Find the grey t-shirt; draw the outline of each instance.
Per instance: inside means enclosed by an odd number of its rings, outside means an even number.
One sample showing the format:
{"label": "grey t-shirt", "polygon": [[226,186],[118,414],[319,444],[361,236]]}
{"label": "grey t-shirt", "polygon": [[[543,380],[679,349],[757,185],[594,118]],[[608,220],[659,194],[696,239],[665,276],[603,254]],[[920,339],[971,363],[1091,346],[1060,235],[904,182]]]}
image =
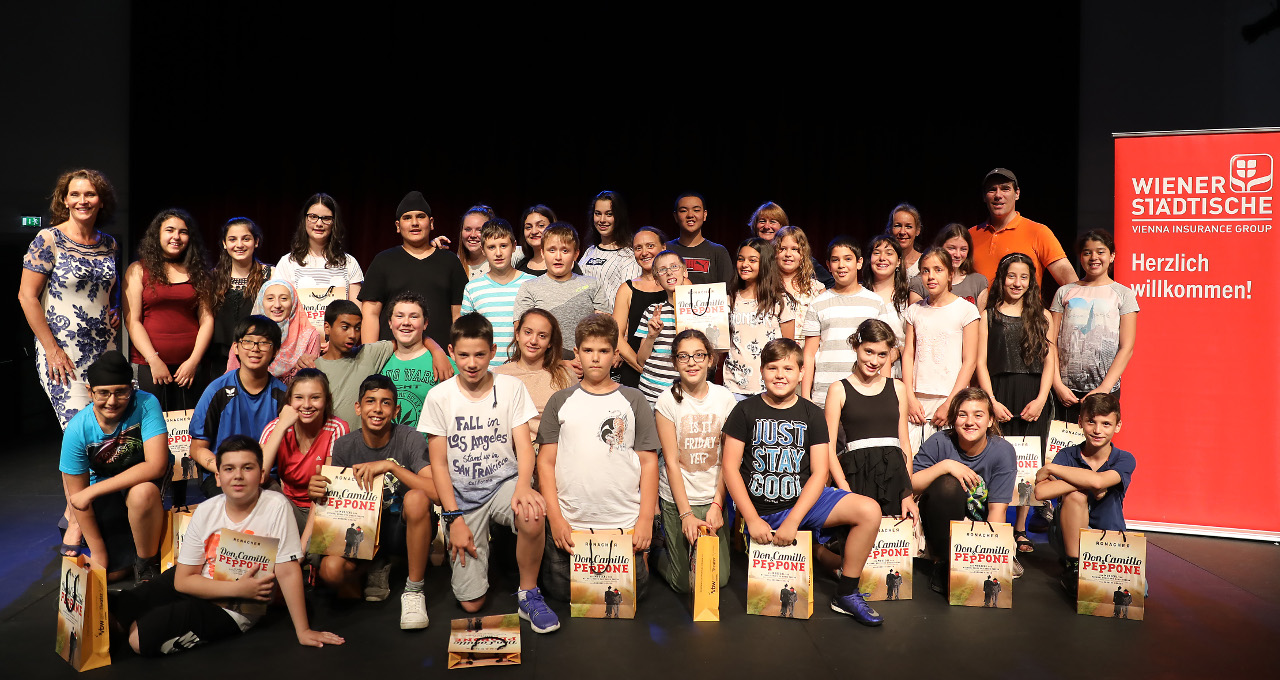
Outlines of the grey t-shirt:
{"label": "grey t-shirt", "polygon": [[545,274],[521,285],[515,300],[513,313],[516,320],[528,309],[535,307],[547,310],[557,319],[563,339],[563,348],[570,356],[575,347],[575,332],[578,324],[590,314],[597,311],[611,313],[613,301],[607,294],[601,282],[593,277],[574,274],[564,281],[558,281]]}
{"label": "grey t-shirt", "polygon": [[[417,474],[429,465],[426,439],[413,427],[406,425],[393,425],[390,441],[382,448],[370,448],[364,440],[362,430],[358,429],[341,437],[334,442],[331,455],[333,466],[345,467],[392,458],[403,467]],[[394,496],[402,497],[405,487],[401,484]],[[384,507],[389,501],[384,497]]]}
{"label": "grey t-shirt", "polygon": [[387,362],[394,352],[394,343],[390,341],[378,341],[357,347],[352,356],[333,360],[318,358],[315,367],[323,372],[329,380],[335,415],[352,425],[359,423],[354,408],[359,396],[358,392],[360,384],[371,375],[380,373]]}

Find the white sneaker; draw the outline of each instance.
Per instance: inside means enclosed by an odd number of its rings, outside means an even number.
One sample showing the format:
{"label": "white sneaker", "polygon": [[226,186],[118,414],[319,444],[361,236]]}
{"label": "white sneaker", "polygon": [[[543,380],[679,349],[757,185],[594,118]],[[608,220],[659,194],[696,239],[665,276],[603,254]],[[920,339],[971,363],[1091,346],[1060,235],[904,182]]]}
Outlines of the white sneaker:
{"label": "white sneaker", "polygon": [[1025,570],[1016,556],[1013,559],[1013,578],[1017,579],[1023,576]]}
{"label": "white sneaker", "polygon": [[401,599],[400,629],[406,630],[422,629],[428,627],[429,622],[424,593],[420,592],[403,592]]}

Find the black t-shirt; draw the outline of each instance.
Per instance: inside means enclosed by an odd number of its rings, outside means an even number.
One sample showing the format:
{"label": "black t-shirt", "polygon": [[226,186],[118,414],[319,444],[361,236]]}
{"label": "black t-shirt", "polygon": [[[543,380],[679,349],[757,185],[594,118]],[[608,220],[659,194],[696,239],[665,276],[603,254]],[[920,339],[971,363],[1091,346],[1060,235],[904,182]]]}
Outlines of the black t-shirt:
{"label": "black t-shirt", "polygon": [[722,282],[728,284],[734,276],[734,261],[725,247],[704,238],[698,245],[690,247],[681,245],[678,239],[669,241],[665,245],[666,249],[673,251],[684,258],[690,283],[699,284]]}
{"label": "black t-shirt", "polygon": [[434,340],[443,348],[447,348],[450,328],[452,323],[452,305],[462,305],[463,290],[467,282],[463,267],[455,253],[438,248],[426,258],[418,259],[406,252],[403,247],[397,246],[377,254],[368,268],[359,296],[359,300],[380,302],[383,306],[380,317],[379,340],[393,340],[388,323],[391,312],[390,300],[405,290],[412,290],[426,299],[428,319],[426,335]]}
{"label": "black t-shirt", "polygon": [[[546,273],[546,269],[534,269],[528,266],[532,260],[524,259],[515,265],[513,269],[535,276],[540,276]],[[576,261],[573,266],[572,273],[580,275],[584,275]]]}
{"label": "black t-shirt", "polygon": [[823,410],[810,401],[801,397],[788,409],[777,409],[766,404],[762,395],[756,395],[737,403],[723,426],[723,433],[744,443],[744,453],[740,470],[757,513],[763,516],[789,509],[795,504],[804,485],[810,477],[810,447],[830,442]]}

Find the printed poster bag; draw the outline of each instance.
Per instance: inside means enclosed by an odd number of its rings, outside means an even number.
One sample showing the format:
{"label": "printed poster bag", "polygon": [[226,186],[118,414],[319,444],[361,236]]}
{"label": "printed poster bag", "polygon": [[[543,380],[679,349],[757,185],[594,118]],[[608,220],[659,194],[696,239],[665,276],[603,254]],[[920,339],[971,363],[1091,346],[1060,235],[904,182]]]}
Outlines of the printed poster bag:
{"label": "printed poster bag", "polygon": [[82,555],[74,558],[64,556],[61,560],[61,573],[59,581],[58,618],[55,651],[78,672],[110,665],[109,635],[107,613],[105,569],[92,567],[87,557]]}
{"label": "printed poster bag", "polygon": [[812,578],[812,534],[808,531],[799,531],[790,547],[756,543],[753,539],[749,541],[748,550],[749,565],[747,591],[747,613],[756,615],[806,619],[810,618],[813,607]]}
{"label": "printed poster bag", "polygon": [[456,619],[451,620],[447,669],[493,666],[519,665],[521,661],[520,628],[519,614],[512,614]]}
{"label": "printed poster bag", "polygon": [[866,601],[878,601],[912,599],[913,567],[913,557],[916,551],[911,518],[883,517],[881,521],[876,540],[866,562],[859,581],[859,589]]}
{"label": "printed poster bag", "polygon": [[688,328],[698,329],[708,337],[714,349],[728,350],[730,346],[729,315],[729,308],[725,282],[717,283],[685,285],[677,286],[675,290],[675,316],[677,333]]}
{"label": "printed poster bag", "polygon": [[691,591],[693,595],[693,621],[719,621],[719,562],[720,550],[719,537],[706,526],[700,526],[698,538],[691,547],[689,572]]}
{"label": "printed poster bag", "polygon": [[162,536],[161,571],[166,571],[176,565],[176,559],[180,552],[182,541],[193,514],[192,507],[187,505],[187,509],[173,508],[167,512],[164,534]]}
{"label": "printed poster bag", "polygon": [[1084,432],[1078,424],[1057,420],[1053,420],[1050,426],[1045,454],[1045,460],[1051,463],[1059,451],[1070,446],[1081,444],[1084,440]]}
{"label": "printed poster bag", "polygon": [[1013,559],[1015,546],[1011,524],[968,520],[952,521],[950,527],[950,547],[949,601],[951,605],[996,608],[1012,608],[1012,589],[1014,572]]}
{"label": "printed poster bag", "polygon": [[[244,533],[224,528],[215,532],[217,542],[211,546],[207,546],[206,550],[213,549],[213,562],[212,579],[220,581],[236,581],[253,569],[259,569],[254,578],[260,578],[263,573],[273,572],[279,544],[277,538]],[[224,606],[246,615],[261,615],[266,613],[268,603],[254,600],[240,599]]]}
{"label": "printed poster bag", "polygon": [[372,559],[377,552],[380,536],[380,522],[382,511],[383,477],[377,477],[370,490],[364,490],[354,476],[351,468],[325,465],[321,469],[321,475],[330,479],[323,502],[313,504],[314,525],[307,552],[323,555],[338,555],[349,558],[367,560]]}
{"label": "printed poster bag", "polygon": [[1146,573],[1147,542],[1144,533],[1108,531],[1086,528],[1081,530],[1079,572],[1077,599],[1077,614],[1084,615],[1139,620],[1144,619],[1147,582]]}
{"label": "printed poster bag", "polygon": [[324,338],[324,318],[327,307],[332,302],[339,299],[347,299],[347,286],[330,286],[329,287],[299,288],[297,292],[307,319],[316,330]]}
{"label": "printed poster bag", "polygon": [[1036,436],[1009,436],[1004,438],[1014,446],[1016,454],[1017,472],[1014,494],[1009,504],[1016,506],[1041,506],[1046,502],[1036,500],[1033,493],[1035,484],[1036,475],[1043,464],[1041,457],[1040,438]]}
{"label": "printed poster bag", "polygon": [[200,478],[200,469],[190,455],[191,436],[188,430],[194,409],[181,410],[167,411],[163,414],[168,434],[168,442],[169,450],[174,459],[172,481],[196,479]]}
{"label": "printed poster bag", "polygon": [[610,532],[576,531],[572,533],[573,548],[570,558],[571,616],[581,618],[634,618],[636,606],[636,582],[633,545],[630,531],[617,530]]}

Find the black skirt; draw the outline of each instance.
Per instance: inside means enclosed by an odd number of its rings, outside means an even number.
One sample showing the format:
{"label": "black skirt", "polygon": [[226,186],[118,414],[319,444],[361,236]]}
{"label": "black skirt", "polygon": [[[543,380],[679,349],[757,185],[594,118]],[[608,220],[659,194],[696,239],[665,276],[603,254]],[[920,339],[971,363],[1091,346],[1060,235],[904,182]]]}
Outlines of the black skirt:
{"label": "black skirt", "polygon": [[882,446],[857,449],[839,454],[839,460],[851,492],[872,498],[881,505],[882,516],[895,516],[901,513],[901,500],[911,494],[911,482],[902,450],[898,447]]}
{"label": "black skirt", "polygon": [[1053,417],[1052,399],[1046,400],[1046,404],[1037,420],[1029,422],[1019,417],[1023,408],[1037,397],[1040,387],[1040,374],[1005,373],[992,376],[992,384],[996,400],[1008,408],[1013,417],[1010,421],[999,423],[1001,433],[1006,436],[1037,436],[1041,438],[1042,451],[1046,441],[1050,423]]}

